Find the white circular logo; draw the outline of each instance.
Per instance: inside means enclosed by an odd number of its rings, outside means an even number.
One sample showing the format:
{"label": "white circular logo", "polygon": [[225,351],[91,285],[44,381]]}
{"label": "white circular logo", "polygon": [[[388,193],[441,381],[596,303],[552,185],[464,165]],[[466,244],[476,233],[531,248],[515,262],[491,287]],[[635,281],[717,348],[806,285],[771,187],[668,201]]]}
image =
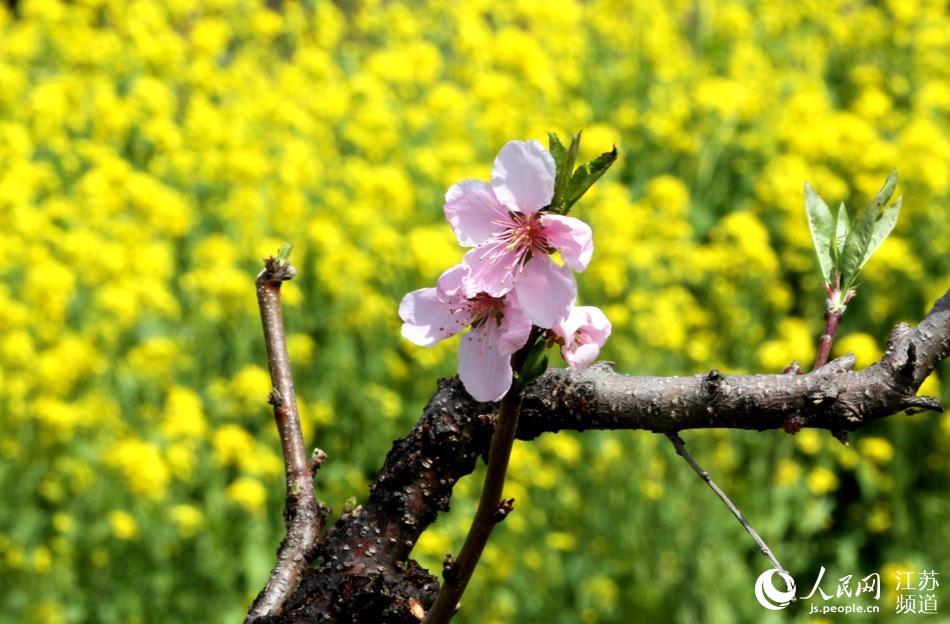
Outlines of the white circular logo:
{"label": "white circular logo", "polygon": [[[761,573],[757,579],[755,586],[755,596],[759,603],[764,607],[771,610],[783,610],[795,597],[796,586],[794,579],[786,572],[774,568]],[[775,587],[772,581],[773,577],[777,573],[785,583],[786,591],[779,590]]]}

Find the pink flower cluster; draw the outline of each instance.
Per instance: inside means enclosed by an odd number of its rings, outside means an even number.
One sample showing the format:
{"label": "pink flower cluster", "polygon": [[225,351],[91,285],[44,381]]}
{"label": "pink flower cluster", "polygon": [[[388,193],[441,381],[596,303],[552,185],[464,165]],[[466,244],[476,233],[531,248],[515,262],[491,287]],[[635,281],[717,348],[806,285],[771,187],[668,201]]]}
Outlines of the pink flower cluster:
{"label": "pink flower cluster", "polygon": [[[550,342],[560,343],[562,355],[573,369],[592,364],[611,331],[610,323],[598,308],[573,306],[577,292],[573,271],[584,271],[592,258],[593,246],[591,227],[577,219],[547,212],[555,191],[555,161],[537,141],[511,141],[502,148],[493,164],[491,184],[478,180],[465,180],[449,188],[443,210],[461,245],[471,247],[460,264],[442,273],[435,287],[412,291],[403,298],[399,308],[403,336],[418,345],[430,346],[471,326],[459,346],[459,375],[467,391],[478,401],[497,401],[507,392],[512,382],[511,356],[527,343],[533,325],[549,331]],[[557,264],[550,255],[558,251],[564,264]]]}

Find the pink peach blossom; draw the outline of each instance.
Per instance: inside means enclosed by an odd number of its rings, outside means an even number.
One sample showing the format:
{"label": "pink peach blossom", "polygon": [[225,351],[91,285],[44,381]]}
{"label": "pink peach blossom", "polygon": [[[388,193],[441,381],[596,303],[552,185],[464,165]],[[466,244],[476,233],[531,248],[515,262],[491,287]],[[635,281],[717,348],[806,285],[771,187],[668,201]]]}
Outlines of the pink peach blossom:
{"label": "pink peach blossom", "polygon": [[585,368],[596,360],[602,347],[610,335],[612,329],[611,324],[602,311],[596,307],[590,306],[573,306],[566,319],[556,324],[551,328],[561,345],[561,354],[571,369]]}
{"label": "pink peach blossom", "polygon": [[417,345],[430,346],[459,332],[467,326],[473,328],[462,337],[459,347],[459,376],[467,391],[478,401],[498,401],[506,394],[512,382],[511,355],[523,346],[528,340],[532,325],[519,306],[514,293],[496,297],[486,293],[479,293],[471,297],[464,295],[463,281],[468,269],[462,265],[456,265],[442,274],[435,287],[416,290],[405,295],[399,307],[399,315],[403,321],[402,335]]}
{"label": "pink peach blossom", "polygon": [[[447,193],[444,212],[460,243],[473,249],[466,253],[462,263],[469,269],[461,282],[468,297],[481,293],[500,298],[510,292],[516,293],[520,305],[529,321],[546,329],[566,317],[576,294],[576,286],[571,269],[581,272],[589,265],[593,251],[592,232],[587,224],[575,218],[544,212],[554,196],[555,164],[550,154],[537,141],[511,141],[502,148],[494,162],[491,184],[476,180],[465,180],[451,187]],[[559,251],[564,265],[556,264],[549,255]]]}

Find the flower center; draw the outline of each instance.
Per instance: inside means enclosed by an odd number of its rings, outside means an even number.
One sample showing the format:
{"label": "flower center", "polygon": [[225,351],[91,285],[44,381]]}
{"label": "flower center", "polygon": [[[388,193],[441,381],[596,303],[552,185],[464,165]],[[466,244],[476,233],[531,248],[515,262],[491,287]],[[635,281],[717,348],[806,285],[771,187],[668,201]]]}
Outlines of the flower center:
{"label": "flower center", "polygon": [[471,324],[473,328],[477,328],[486,322],[489,318],[494,318],[499,324],[503,315],[503,298],[493,297],[486,293],[479,293],[474,297],[468,300],[469,309],[472,314],[472,319]]}
{"label": "flower center", "polygon": [[511,262],[510,268],[520,265],[524,265],[530,258],[533,253],[551,254],[555,250],[548,240],[539,214],[527,215],[510,211],[505,218],[492,222],[504,229],[496,235],[492,244],[486,246],[483,256],[493,263],[505,258]]}
{"label": "flower center", "polygon": [[580,345],[585,344],[593,342],[587,334],[581,329],[577,329],[574,334],[574,345]]}
{"label": "flower center", "polygon": [[497,237],[507,248],[519,251],[521,255],[526,255],[532,251],[550,253],[554,250],[550,245],[544,232],[544,227],[538,213],[527,215],[519,213],[509,212],[509,220],[504,231]]}

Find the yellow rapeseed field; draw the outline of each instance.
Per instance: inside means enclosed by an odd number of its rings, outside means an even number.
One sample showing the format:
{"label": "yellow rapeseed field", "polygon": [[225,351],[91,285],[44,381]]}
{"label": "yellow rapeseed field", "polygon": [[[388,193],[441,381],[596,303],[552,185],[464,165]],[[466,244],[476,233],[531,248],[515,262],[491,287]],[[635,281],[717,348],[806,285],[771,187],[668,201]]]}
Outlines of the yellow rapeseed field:
{"label": "yellow rapeseed field", "polygon": [[[285,314],[307,440],[330,454],[317,480],[318,495],[338,511],[350,496],[362,499],[392,440],[407,432],[440,377],[455,371],[455,342],[421,350],[400,339],[396,309],[403,292],[426,286],[462,254],[442,216],[442,195],[458,179],[484,176],[503,142],[583,129],[582,158],[619,146],[620,160],[574,210],[595,230],[595,260],[579,280],[582,301],[602,307],[615,328],[603,356],[626,373],[682,374],[705,370],[777,372],[793,359],[810,365],[822,324],[823,296],[803,210],[802,185],[806,179],[833,205],[863,206],[893,167],[900,171],[904,207],[895,232],[867,266],[857,299],[848,307],[836,352],[855,352],[861,367],[878,358],[895,321],[917,321],[950,281],[950,19],[945,2],[560,0],[469,1],[22,0],[0,14],[0,623],[237,622],[268,573],[282,530],[282,461],[266,398],[269,386],[252,281],[261,259],[289,240],[301,275],[285,287]],[[635,432],[548,435],[515,448],[508,491],[518,505],[491,543],[466,600],[460,622],[748,622],[763,616],[751,589],[764,564],[739,528],[661,439]],[[736,497],[790,569],[861,574],[902,566],[946,572],[950,415],[899,416],[865,430],[849,448],[822,433],[693,433],[691,449]],[[477,497],[479,474],[460,483],[453,510],[425,534],[414,555],[436,572],[445,553],[457,549]],[[926,392],[950,399],[938,372],[926,382]]]}

